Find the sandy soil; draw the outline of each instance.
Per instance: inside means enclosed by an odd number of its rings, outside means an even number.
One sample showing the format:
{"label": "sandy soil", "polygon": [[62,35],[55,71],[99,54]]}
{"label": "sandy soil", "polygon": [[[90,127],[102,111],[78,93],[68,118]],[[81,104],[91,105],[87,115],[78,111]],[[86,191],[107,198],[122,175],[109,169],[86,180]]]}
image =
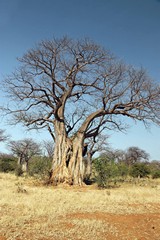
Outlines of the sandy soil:
{"label": "sandy soil", "polygon": [[[70,214],[63,216],[59,216],[59,223],[56,219],[56,224],[52,226],[52,223],[50,226],[52,232],[52,236],[46,238],[41,236],[40,231],[35,238],[29,230],[25,231],[31,223],[34,227],[39,220],[43,224],[41,221],[43,221],[42,219],[38,219],[30,221],[25,223],[26,229],[24,228],[20,234],[21,236],[12,238],[17,240],[30,239],[53,240],[60,239],[64,240],[75,239],[97,239],[101,240],[105,239],[114,240],[118,239],[129,240],[160,240],[160,216],[159,206],[157,209],[158,213],[154,213],[136,214],[136,208],[135,210],[135,214],[113,214],[100,212],[90,213],[78,213]],[[4,236],[0,236],[0,240],[8,240],[5,236],[8,231],[11,233],[15,233],[19,230],[13,227],[11,231],[10,225],[3,230],[3,234]],[[89,227],[90,223],[94,228],[94,223],[96,227],[96,233],[94,230],[94,237],[92,233],[91,235],[92,228]],[[61,233],[57,236],[58,231]],[[12,239],[11,235],[8,239]],[[55,229],[55,235],[53,230]],[[98,223],[99,227],[96,226]],[[84,225],[86,221],[86,226]],[[89,237],[92,235],[92,238]]]}
{"label": "sandy soil", "polygon": [[[141,186],[123,186],[117,189],[103,190],[99,190],[90,187],[78,188],[71,188],[63,187],[57,188],[49,187],[35,186],[27,180],[19,179],[9,175],[0,175],[0,192],[1,196],[0,205],[0,240],[37,240],[96,240],[160,240],[160,186],[156,184],[143,187]],[[22,191],[17,191],[20,187]]]}

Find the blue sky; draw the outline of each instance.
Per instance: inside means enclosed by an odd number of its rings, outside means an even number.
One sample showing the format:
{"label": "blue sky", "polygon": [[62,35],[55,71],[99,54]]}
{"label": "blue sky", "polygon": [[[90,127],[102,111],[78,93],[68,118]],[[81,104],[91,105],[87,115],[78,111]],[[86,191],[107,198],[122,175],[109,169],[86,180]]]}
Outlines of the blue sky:
{"label": "blue sky", "polygon": [[[109,50],[128,64],[132,64],[137,67],[142,66],[146,68],[151,77],[160,82],[160,30],[159,26],[160,22],[160,0],[0,0],[0,82],[6,74],[11,73],[18,64],[16,58],[22,56],[29,48],[33,47],[35,43],[43,39],[51,38],[52,36],[59,37],[66,35],[73,38],[89,37]],[[160,128],[153,126],[148,133],[140,123],[136,125],[131,121],[132,127],[129,129],[127,134],[117,133],[111,133],[110,141],[112,148],[125,149],[130,146],[138,146],[150,153],[152,159],[160,159]],[[13,139],[20,139],[24,137],[32,137],[40,140],[42,138],[46,139],[49,135],[45,134],[27,133],[19,126],[15,127],[6,126],[5,119],[1,120],[0,128],[5,128]],[[0,103],[4,102],[3,93],[1,89],[1,94]],[[3,151],[5,146],[1,143],[0,150]]]}

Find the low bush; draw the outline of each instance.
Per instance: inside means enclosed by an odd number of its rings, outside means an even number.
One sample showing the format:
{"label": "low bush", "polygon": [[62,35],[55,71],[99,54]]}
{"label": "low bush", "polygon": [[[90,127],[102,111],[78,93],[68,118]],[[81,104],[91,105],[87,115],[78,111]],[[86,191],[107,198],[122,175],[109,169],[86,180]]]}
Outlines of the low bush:
{"label": "low bush", "polygon": [[153,179],[155,179],[160,178],[160,170],[156,170],[152,172],[151,175]]}
{"label": "low bush", "polygon": [[22,176],[23,174],[22,166],[21,165],[17,165],[15,171],[15,175],[18,176]]}
{"label": "low bush", "polygon": [[0,157],[0,172],[4,172],[8,173],[6,172],[11,172],[15,170],[16,169],[17,161],[13,156],[3,155],[1,156]]}
{"label": "low bush", "polygon": [[29,163],[29,172],[28,170],[29,175],[34,176],[38,175],[39,176],[41,177],[48,176],[51,168],[51,160],[49,158],[45,157],[34,157]]}
{"label": "low bush", "polygon": [[110,159],[106,157],[100,157],[94,160],[93,164],[96,171],[96,181],[98,185],[98,187],[102,188],[106,188],[110,187],[110,182],[118,176],[118,168],[114,161]]}
{"label": "low bush", "polygon": [[131,176],[135,178],[139,177],[142,178],[147,177],[151,172],[150,168],[148,168],[150,167],[145,164],[147,163],[136,163],[131,167],[130,172],[130,176]]}
{"label": "low bush", "polygon": [[117,163],[118,169],[118,175],[123,178],[128,176],[129,172],[129,170],[128,166],[124,163],[119,163],[118,165]]}

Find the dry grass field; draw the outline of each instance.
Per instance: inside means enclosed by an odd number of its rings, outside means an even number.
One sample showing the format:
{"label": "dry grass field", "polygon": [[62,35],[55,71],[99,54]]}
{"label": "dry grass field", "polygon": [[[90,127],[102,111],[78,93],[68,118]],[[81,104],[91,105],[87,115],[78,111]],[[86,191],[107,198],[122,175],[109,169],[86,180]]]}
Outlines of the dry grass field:
{"label": "dry grass field", "polygon": [[44,186],[29,178],[18,178],[13,175],[0,173],[0,240],[78,240],[141,240],[160,240],[160,182],[150,180],[146,183],[134,185],[122,185],[121,187],[108,190],[99,190],[94,186],[77,187],[59,186],[60,187]]}

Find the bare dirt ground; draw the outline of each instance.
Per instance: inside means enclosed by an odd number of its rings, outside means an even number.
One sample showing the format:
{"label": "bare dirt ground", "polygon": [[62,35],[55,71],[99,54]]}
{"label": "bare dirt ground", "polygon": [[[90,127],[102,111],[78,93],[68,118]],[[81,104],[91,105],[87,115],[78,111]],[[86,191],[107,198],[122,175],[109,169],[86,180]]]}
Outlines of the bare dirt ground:
{"label": "bare dirt ground", "polygon": [[99,190],[94,186],[89,186],[81,188],[63,186],[57,187],[45,187],[30,179],[18,178],[10,174],[0,174],[0,240],[30,240],[34,239],[43,240],[105,240],[160,240],[160,183],[155,181],[147,180],[148,182],[132,185],[122,185],[121,187],[108,190]]}

